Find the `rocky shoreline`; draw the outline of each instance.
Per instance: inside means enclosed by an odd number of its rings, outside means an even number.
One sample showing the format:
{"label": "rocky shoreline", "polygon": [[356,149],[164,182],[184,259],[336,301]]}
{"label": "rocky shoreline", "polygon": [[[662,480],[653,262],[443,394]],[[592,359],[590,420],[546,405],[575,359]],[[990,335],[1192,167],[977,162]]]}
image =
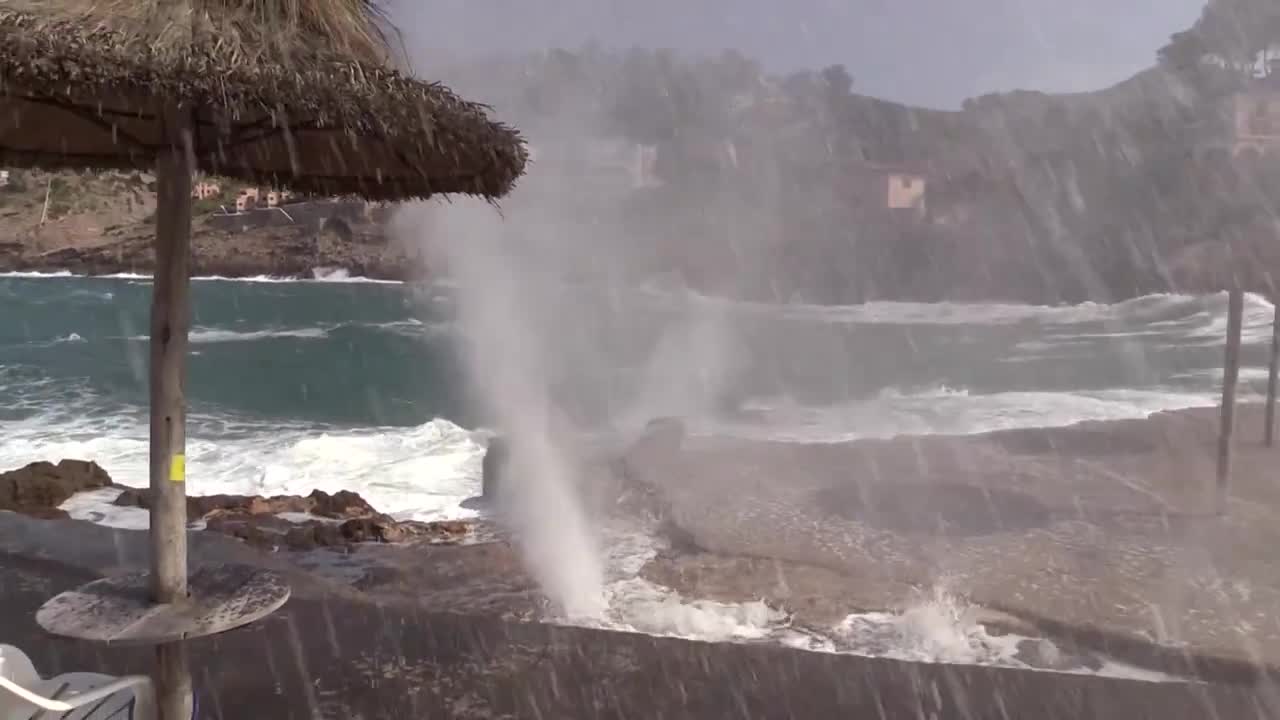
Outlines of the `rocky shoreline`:
{"label": "rocky shoreline", "polygon": [[[188,526],[237,538],[248,545],[273,552],[282,549],[302,551],[324,548],[348,548],[363,543],[402,543],[413,540],[443,543],[461,543],[474,534],[474,524],[460,521],[417,522],[397,520],[376,510],[357,493],[346,491],[330,494],[317,490],[306,496],[240,496],[236,495],[188,496],[187,500]],[[76,494],[90,490],[117,489],[121,492],[113,502],[114,506],[150,509],[150,490],[117,485],[102,468],[93,462],[64,459],[58,463],[38,462],[0,474],[0,509],[39,519],[69,519],[69,513],[60,506]]]}
{"label": "rocky shoreline", "polygon": [[[312,280],[318,271],[342,271],[351,276],[379,280],[407,282],[426,280],[433,274],[421,257],[392,243],[379,226],[355,227],[351,236],[341,241],[290,227],[255,228],[239,232],[222,231],[198,222],[193,231],[191,271],[193,276],[236,278],[265,277]],[[65,273],[88,276],[153,273],[154,257],[149,228],[138,227],[113,231],[96,240],[45,248],[31,243],[0,243],[0,272]]]}
{"label": "rocky shoreline", "polygon": [[[685,436],[679,420],[656,421],[638,441],[622,449],[594,449],[581,459],[591,512],[604,517],[643,518],[659,542],[658,553],[643,564],[638,577],[685,598],[731,603],[762,602],[785,611],[796,629],[833,627],[850,612],[901,612],[942,591],[964,601],[973,621],[996,633],[1052,639],[1052,654],[1022,660],[1035,668],[1105,656],[1161,672],[1220,682],[1250,682],[1280,666],[1280,637],[1268,626],[1253,625],[1248,638],[1222,617],[1265,617],[1280,594],[1272,548],[1280,539],[1268,518],[1280,502],[1270,483],[1271,451],[1242,439],[1228,519],[1201,510],[1211,484],[1216,422],[1213,410],[1186,410],[1139,420],[1084,423],[1068,427],[813,445]],[[545,601],[510,540],[478,523],[411,523],[384,516],[353,492],[305,496],[191,498],[188,507],[196,542],[193,563],[210,552],[287,567],[301,579],[380,601],[429,602],[433,608],[527,620],[545,617]],[[85,558],[89,535],[112,534],[116,548],[137,543],[144,559],[145,534],[59,520],[58,505],[75,492],[115,487],[96,464],[65,460],[57,465],[38,463],[0,476],[0,510],[18,510],[32,519],[0,516],[0,551],[79,560],[99,571],[119,564],[110,554]],[[1260,423],[1260,408],[1245,406],[1238,415],[1243,438]],[[502,452],[487,466],[489,490],[502,490]],[[121,488],[118,506],[146,507],[146,492]],[[986,503],[969,503],[971,489],[986,493]]]}

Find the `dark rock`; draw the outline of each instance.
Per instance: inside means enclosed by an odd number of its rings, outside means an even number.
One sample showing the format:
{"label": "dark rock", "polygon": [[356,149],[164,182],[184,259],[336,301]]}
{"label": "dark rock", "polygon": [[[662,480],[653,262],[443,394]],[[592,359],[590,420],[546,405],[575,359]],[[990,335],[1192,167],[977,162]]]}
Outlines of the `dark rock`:
{"label": "dark rock", "polygon": [[669,509],[657,489],[656,479],[666,474],[671,461],[677,457],[683,444],[685,429],[683,421],[677,418],[659,418],[649,422],[640,438],[612,463],[612,469],[620,484],[618,503],[623,506],[661,520],[669,516]]}
{"label": "dark rock", "polygon": [[371,591],[386,586],[405,581],[407,574],[403,569],[389,566],[376,565],[365,570],[362,576],[353,583],[354,588],[364,591]]}
{"label": "dark rock", "polygon": [[228,516],[211,517],[207,522],[206,530],[243,540],[248,545],[261,548],[274,548],[284,543],[288,530],[289,523],[279,519],[279,525],[273,525],[267,518],[258,517],[252,522],[246,517]]}
{"label": "dark rock", "polygon": [[[435,542],[456,542],[472,532],[470,525],[462,522],[423,523],[397,520],[378,512],[357,493],[343,490],[332,495],[318,490],[307,496],[252,496],[218,495],[186,498],[189,521],[205,520],[205,529],[238,538],[253,546],[274,549],[310,550],[318,548],[340,548],[362,543],[396,543],[422,538]],[[147,489],[126,489],[116,501],[116,505],[149,508],[151,494]],[[277,516],[283,513],[305,513],[321,518],[294,524]]]}
{"label": "dark rock", "polygon": [[71,516],[66,511],[55,507],[53,508],[39,507],[37,508],[29,508],[20,512],[30,517],[45,520],[52,520],[67,519]]}
{"label": "dark rock", "polygon": [[207,530],[236,537],[255,547],[304,551],[322,548],[345,548],[364,543],[387,544],[402,543],[411,540],[423,540],[435,543],[456,543],[471,534],[473,529],[470,523],[459,521],[446,521],[427,523],[395,520],[388,516],[377,514],[349,519],[343,522],[316,520],[294,523],[269,515],[222,514],[210,517],[205,525]]}
{"label": "dark rock", "polygon": [[332,495],[316,490],[306,498],[311,504],[310,512],[321,517],[334,518],[342,518],[361,517],[376,514],[376,510],[357,493],[344,490]]}
{"label": "dark rock", "polygon": [[[250,515],[274,515],[282,513],[308,513],[323,517],[337,519],[359,517],[377,514],[376,510],[355,492],[341,491],[333,495],[317,490],[306,496],[274,496],[270,497],[229,495],[191,496],[186,498],[189,521],[204,519],[217,514]],[[150,508],[150,489],[127,488],[113,503],[118,506]]]}
{"label": "dark rock", "polygon": [[[384,228],[371,222],[349,223],[341,241],[329,232],[317,233],[313,224],[301,223],[280,227],[251,227],[234,232],[211,226],[208,216],[196,219],[192,231],[191,274],[230,277],[268,276],[310,278],[318,268],[345,270],[353,275],[400,281],[421,279],[429,274],[426,262],[398,244],[388,242]],[[16,248],[0,246],[0,270],[56,271],[65,269],[77,274],[101,275],[126,272],[150,274],[154,269],[154,253],[150,239],[150,223],[125,222],[115,233],[95,233],[92,238],[53,237],[61,232],[59,225],[46,226],[48,236],[41,243],[23,242]],[[59,246],[47,251],[43,246],[50,243]]]}
{"label": "dark rock", "polygon": [[75,460],[62,460],[57,465],[47,462],[35,462],[17,470],[0,474],[0,510],[8,510],[42,518],[57,518],[66,517],[66,513],[57,507],[78,492],[112,486],[111,477],[97,463]]}
{"label": "dark rock", "polygon": [[345,521],[338,528],[339,536],[345,540],[352,543],[383,542],[399,542],[405,540],[415,529],[385,517],[362,517]]}
{"label": "dark rock", "polygon": [[509,473],[510,455],[509,445],[504,438],[496,436],[490,439],[482,464],[482,498],[488,502],[494,502],[498,498],[505,475]]}

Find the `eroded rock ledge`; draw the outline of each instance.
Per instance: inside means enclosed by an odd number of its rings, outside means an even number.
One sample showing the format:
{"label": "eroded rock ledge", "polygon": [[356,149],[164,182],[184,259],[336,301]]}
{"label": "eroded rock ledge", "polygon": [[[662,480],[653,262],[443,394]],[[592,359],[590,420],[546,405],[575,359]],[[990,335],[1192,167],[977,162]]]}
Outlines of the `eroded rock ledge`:
{"label": "eroded rock ledge", "polygon": [[[187,498],[188,521],[204,523],[205,529],[241,539],[248,544],[266,549],[308,550],[323,547],[340,548],[362,543],[398,543],[414,540],[429,542],[459,542],[474,531],[473,524],[463,521],[418,522],[398,520],[375,509],[356,492],[344,491],[332,494],[317,490],[306,496],[250,496],[228,495],[194,496]],[[124,507],[150,508],[150,490],[115,485],[106,471],[91,461],[63,460],[58,463],[36,462],[14,471],[0,473],[0,509],[42,519],[63,519],[69,514],[59,507],[78,492],[114,487],[123,489],[113,504]],[[296,521],[282,517],[288,513],[306,516]]]}

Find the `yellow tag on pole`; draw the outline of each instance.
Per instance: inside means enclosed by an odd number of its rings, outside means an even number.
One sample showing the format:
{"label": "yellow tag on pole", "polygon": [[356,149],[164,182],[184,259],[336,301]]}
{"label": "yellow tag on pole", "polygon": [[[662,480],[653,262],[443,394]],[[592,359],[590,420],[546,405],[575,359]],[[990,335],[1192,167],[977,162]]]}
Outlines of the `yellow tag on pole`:
{"label": "yellow tag on pole", "polygon": [[185,482],[185,455],[181,454],[173,455],[171,459],[169,478],[172,482]]}

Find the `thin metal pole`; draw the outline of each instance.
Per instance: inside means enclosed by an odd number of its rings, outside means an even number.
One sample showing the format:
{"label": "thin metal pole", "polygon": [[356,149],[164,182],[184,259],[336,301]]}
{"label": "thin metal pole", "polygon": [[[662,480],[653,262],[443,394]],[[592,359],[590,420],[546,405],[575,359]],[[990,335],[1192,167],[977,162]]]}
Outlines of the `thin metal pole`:
{"label": "thin metal pole", "polygon": [[[190,112],[171,109],[164,115],[172,147],[161,152],[157,159],[157,199],[154,277],[150,332],[150,485],[152,492],[150,519],[152,600],[164,604],[184,602],[187,597],[187,521],[185,475],[185,359],[188,343],[189,317],[191,206],[193,160],[191,150],[192,119]],[[160,720],[188,720],[191,716],[191,679],[183,644],[175,643],[157,648],[156,688]]]}
{"label": "thin metal pole", "polygon": [[46,195],[44,200],[42,212],[39,224],[42,225],[46,223],[48,216],[48,211],[51,194],[51,189],[53,176],[51,174],[47,182]]}
{"label": "thin metal pole", "polygon": [[1269,370],[1267,396],[1267,402],[1265,412],[1265,446],[1274,448],[1275,440],[1275,418],[1278,378],[1280,374],[1280,297],[1273,297],[1273,302],[1277,303],[1274,311],[1273,322],[1273,332],[1269,363]]}
{"label": "thin metal pole", "polygon": [[1228,313],[1228,323],[1224,364],[1220,432],[1218,454],[1216,508],[1219,514],[1225,513],[1227,494],[1232,462],[1236,388],[1239,374],[1239,355],[1241,339],[1243,307],[1243,291],[1237,287],[1229,292]]}

